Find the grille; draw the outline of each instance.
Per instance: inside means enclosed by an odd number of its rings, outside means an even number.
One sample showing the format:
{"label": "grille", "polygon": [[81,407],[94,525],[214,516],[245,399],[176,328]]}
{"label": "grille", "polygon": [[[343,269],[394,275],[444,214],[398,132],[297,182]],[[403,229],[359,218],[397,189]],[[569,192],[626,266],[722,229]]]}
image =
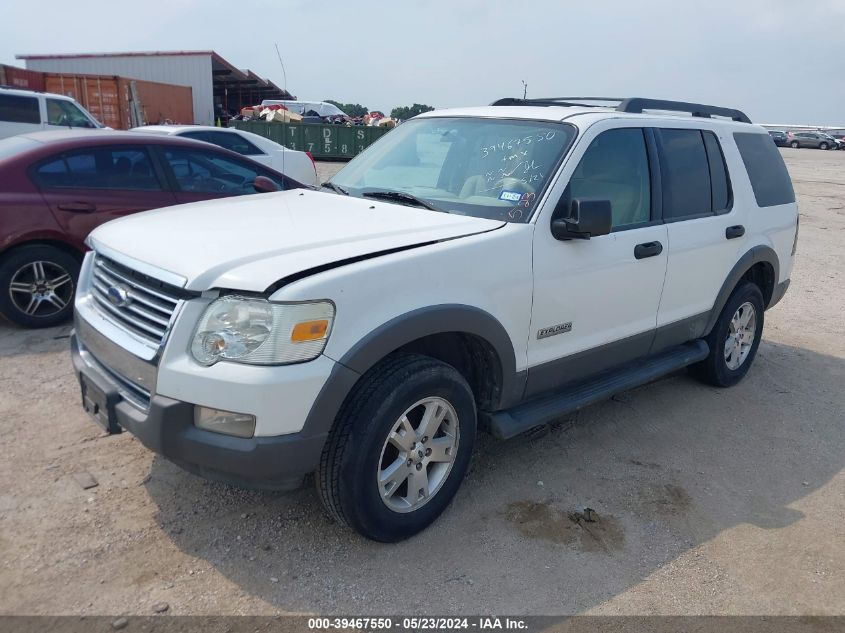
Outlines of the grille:
{"label": "grille", "polygon": [[[94,303],[101,313],[137,337],[141,338],[157,347],[162,344],[170,325],[171,320],[181,300],[176,289],[146,277],[142,278],[132,271],[98,254],[94,260],[91,291]],[[116,303],[110,297],[110,288],[117,299]]]}

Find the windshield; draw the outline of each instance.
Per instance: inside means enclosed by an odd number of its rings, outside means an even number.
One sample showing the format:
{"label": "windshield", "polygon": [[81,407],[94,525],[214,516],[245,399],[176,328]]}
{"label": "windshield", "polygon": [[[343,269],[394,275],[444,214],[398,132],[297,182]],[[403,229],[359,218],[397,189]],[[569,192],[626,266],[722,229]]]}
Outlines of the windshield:
{"label": "windshield", "polygon": [[[411,120],[397,127],[357,157],[331,179],[331,183],[350,195],[361,197],[380,192],[397,192],[413,197],[435,209],[464,215],[515,222],[527,222],[576,133],[574,126],[554,122],[501,119],[432,117]],[[411,200],[397,198],[393,199],[400,204],[412,204]]]}

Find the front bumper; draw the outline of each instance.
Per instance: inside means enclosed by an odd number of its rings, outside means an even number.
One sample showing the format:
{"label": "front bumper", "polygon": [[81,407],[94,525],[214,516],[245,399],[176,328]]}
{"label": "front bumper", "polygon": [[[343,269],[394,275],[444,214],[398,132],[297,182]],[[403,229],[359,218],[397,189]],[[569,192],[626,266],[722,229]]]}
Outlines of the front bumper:
{"label": "front bumper", "polygon": [[72,361],[80,384],[82,375],[105,394],[118,426],[134,435],[148,448],[188,470],[204,477],[250,487],[281,490],[295,488],[300,485],[304,476],[317,468],[327,433],[323,431],[293,433],[280,436],[241,438],[223,435],[194,427],[193,419],[193,404],[155,394],[151,396],[148,409],[144,411],[126,400],[121,393],[121,386],[109,372],[92,360],[86,359],[80,351],[80,342],[75,332],[71,336]]}

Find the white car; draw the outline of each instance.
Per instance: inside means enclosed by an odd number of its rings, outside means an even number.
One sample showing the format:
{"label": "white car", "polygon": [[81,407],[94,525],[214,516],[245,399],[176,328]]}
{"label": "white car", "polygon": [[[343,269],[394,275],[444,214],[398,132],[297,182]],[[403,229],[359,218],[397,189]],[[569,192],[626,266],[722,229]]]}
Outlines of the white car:
{"label": "white car", "polygon": [[0,139],[16,135],[48,130],[75,128],[106,129],[90,113],[72,98],[63,95],[16,88],[0,87]]}
{"label": "white car", "polygon": [[[685,366],[710,385],[733,386],[749,372],[762,336],[764,313],[783,297],[789,285],[799,230],[794,191],[783,160],[768,134],[737,109],[631,98],[609,107],[586,107],[564,98],[539,101],[506,99],[487,107],[435,111],[413,118],[356,157],[320,191],[297,190],[194,204],[111,221],[92,232],[78,287],[72,353],[85,407],[108,432],[129,431],[150,449],[202,476],[277,490],[296,486],[311,472],[328,513],[371,539],[397,542],[435,521],[454,496],[468,467],[477,431],[506,439]],[[655,110],[695,113],[684,117]]]}
{"label": "white car", "polygon": [[236,129],[194,125],[151,125],[135,128],[131,131],[165,134],[190,138],[210,143],[238,153],[267,166],[305,185],[318,186],[319,182],[313,158],[308,153],[289,149],[271,140],[256,134]]}

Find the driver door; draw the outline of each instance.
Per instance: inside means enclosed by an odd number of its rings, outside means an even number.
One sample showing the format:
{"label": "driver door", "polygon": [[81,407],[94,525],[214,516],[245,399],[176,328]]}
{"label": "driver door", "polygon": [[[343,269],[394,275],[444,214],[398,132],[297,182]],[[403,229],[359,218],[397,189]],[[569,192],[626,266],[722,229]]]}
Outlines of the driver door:
{"label": "driver door", "polygon": [[285,189],[284,179],[280,175],[261,168],[258,164],[237,158],[223,152],[219,152],[212,148],[205,148],[160,146],[159,149],[178,203],[186,203],[238,195],[246,195],[256,193],[252,185],[257,176],[264,175],[275,181],[281,190]]}
{"label": "driver door", "polygon": [[[526,397],[557,389],[562,385],[648,354],[654,334],[658,308],[667,266],[667,229],[661,222],[652,192],[655,175],[651,167],[654,146],[650,130],[637,127],[610,128],[611,122],[592,125],[574,150],[537,221],[534,239],[534,298],[527,350],[528,374]],[[562,199],[564,210],[574,198],[594,198],[610,200],[613,218],[612,233],[589,239],[558,240],[552,235],[550,227],[556,201]]]}

